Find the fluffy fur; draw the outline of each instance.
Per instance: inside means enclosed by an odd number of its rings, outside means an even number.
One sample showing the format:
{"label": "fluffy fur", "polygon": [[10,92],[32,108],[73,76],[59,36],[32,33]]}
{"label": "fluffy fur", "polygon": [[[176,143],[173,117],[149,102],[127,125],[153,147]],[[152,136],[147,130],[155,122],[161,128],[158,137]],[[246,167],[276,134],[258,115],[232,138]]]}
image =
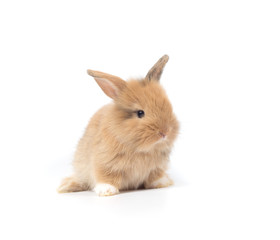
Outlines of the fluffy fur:
{"label": "fluffy fur", "polygon": [[[153,66],[144,79],[138,80],[131,80],[127,82],[118,77],[97,71],[88,70],[88,74],[94,77],[96,81],[103,91],[107,95],[113,99],[113,103],[103,107],[93,115],[78,145],[73,162],[74,172],[73,176],[64,179],[58,189],[59,192],[69,192],[89,190],[94,189],[101,196],[106,196],[116,194],[121,190],[136,189],[143,185],[146,188],[152,188],[165,187],[171,185],[172,181],[165,172],[167,168],[169,160],[169,155],[174,141],[177,135],[179,125],[173,113],[171,105],[164,90],[159,83],[160,76],[169,56],[165,55]],[[144,117],[138,119],[137,112],[142,109],[145,113]]]}

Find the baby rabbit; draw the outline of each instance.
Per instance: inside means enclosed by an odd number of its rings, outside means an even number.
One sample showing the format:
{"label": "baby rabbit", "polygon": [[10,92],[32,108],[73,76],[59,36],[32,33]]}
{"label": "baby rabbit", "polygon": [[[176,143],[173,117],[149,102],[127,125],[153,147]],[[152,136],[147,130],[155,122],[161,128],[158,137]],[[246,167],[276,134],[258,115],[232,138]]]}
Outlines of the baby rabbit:
{"label": "baby rabbit", "polygon": [[169,58],[166,54],[155,63],[144,79],[125,81],[118,77],[98,71],[88,70],[87,73],[93,77],[99,86],[107,96],[113,99],[113,103],[106,105],[94,114],[89,123],[77,147],[73,163],[74,173],[71,177],[65,178],[58,189],[59,193],[93,190],[100,196],[108,196],[116,194],[121,190],[125,190],[136,189],[140,187],[149,188],[157,188],[166,187],[172,185],[172,181],[165,172],[167,168],[169,160],[169,156],[174,141],[178,133],[179,125],[166,94],[159,82],[163,69]]}

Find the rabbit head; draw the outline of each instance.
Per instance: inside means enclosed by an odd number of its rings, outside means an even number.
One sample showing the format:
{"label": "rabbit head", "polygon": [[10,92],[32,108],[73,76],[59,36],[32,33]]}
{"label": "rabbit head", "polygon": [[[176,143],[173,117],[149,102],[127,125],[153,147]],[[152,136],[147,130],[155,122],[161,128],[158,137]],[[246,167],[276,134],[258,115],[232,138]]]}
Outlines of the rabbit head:
{"label": "rabbit head", "polygon": [[118,77],[98,71],[88,70],[88,74],[92,76],[106,95],[113,99],[114,106],[108,117],[108,122],[102,124],[108,130],[110,135],[116,138],[121,143],[132,150],[142,152],[149,151],[156,149],[169,151],[177,135],[179,126],[178,122],[173,112],[171,104],[165,92],[160,83],[160,78],[165,65],[170,57],[164,54],[149,71],[144,79],[125,81]]}

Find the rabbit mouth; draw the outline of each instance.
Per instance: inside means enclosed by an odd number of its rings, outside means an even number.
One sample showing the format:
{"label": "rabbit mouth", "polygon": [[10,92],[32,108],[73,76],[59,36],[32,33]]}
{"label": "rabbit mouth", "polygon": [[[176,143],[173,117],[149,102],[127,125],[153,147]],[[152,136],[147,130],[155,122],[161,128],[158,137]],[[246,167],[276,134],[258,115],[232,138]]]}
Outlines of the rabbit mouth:
{"label": "rabbit mouth", "polygon": [[165,135],[165,136],[160,135],[157,137],[157,141],[155,143],[156,145],[161,144],[166,144],[168,141],[168,136]]}

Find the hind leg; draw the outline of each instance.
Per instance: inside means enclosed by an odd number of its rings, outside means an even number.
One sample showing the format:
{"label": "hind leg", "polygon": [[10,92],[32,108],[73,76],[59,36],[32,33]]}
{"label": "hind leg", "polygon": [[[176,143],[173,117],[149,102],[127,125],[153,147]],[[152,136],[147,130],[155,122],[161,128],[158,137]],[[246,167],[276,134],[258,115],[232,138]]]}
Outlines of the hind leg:
{"label": "hind leg", "polygon": [[74,177],[67,177],[62,180],[61,184],[58,188],[57,191],[60,193],[67,193],[72,192],[85,191],[89,190],[89,186],[81,181]]}

